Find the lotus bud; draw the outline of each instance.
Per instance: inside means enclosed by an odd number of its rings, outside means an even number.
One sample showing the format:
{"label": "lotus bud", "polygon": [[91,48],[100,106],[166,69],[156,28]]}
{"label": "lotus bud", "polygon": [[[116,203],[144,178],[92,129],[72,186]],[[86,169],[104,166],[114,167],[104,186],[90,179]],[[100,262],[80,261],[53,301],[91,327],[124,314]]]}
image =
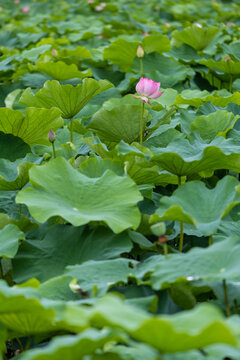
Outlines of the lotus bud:
{"label": "lotus bud", "polygon": [[54,48],[52,48],[51,52],[53,57],[57,57],[58,55],[58,51]]}
{"label": "lotus bud", "polygon": [[24,7],[20,10],[24,13],[25,13],[29,12],[30,8],[29,6],[26,6]]}
{"label": "lotus bud", "polygon": [[14,0],[15,5],[16,4],[19,4],[20,2],[20,0]]}
{"label": "lotus bud", "polygon": [[160,222],[156,223],[150,227],[152,233],[156,236],[160,237],[165,234],[166,230],[166,227],[164,222]]}
{"label": "lotus bud", "polygon": [[144,56],[144,51],[141,45],[139,45],[137,49],[137,57],[139,58],[143,58]]}
{"label": "lotus bud", "polygon": [[199,27],[197,28],[202,28],[202,25],[198,23],[195,23],[195,26]]}
{"label": "lotus bud", "polygon": [[50,143],[54,143],[56,139],[56,135],[50,128],[48,135],[48,139]]}
{"label": "lotus bud", "polygon": [[226,62],[232,59],[228,56],[225,58],[224,59],[225,63]]}

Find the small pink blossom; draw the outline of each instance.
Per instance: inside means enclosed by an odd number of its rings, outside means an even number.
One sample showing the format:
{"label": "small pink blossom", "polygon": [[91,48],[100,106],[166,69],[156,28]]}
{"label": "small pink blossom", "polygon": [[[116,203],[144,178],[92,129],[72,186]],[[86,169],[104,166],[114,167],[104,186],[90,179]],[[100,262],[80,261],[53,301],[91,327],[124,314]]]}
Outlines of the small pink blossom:
{"label": "small pink blossom", "polygon": [[0,11],[4,10],[3,9],[2,5],[1,7],[0,5]]}
{"label": "small pink blossom", "polygon": [[195,24],[198,28],[202,28],[202,25],[198,23],[195,23]]}
{"label": "small pink blossom", "polygon": [[93,4],[94,2],[94,0],[88,0],[89,5],[90,4]]}
{"label": "small pink blossom", "polygon": [[231,27],[231,26],[235,26],[236,24],[232,22],[228,22],[227,21],[226,26]]}
{"label": "small pink blossom", "polygon": [[100,5],[95,7],[95,11],[98,11],[99,12],[103,10],[105,8]]}
{"label": "small pink blossom", "polygon": [[51,52],[53,57],[57,57],[58,55],[58,51],[54,48],[52,48]]}
{"label": "small pink blossom", "polygon": [[149,33],[148,32],[144,32],[143,35],[144,37],[149,36]]}
{"label": "small pink blossom", "polygon": [[133,96],[137,98],[140,98],[143,103],[149,103],[151,106],[150,99],[156,99],[160,97],[164,92],[159,92],[160,84],[160,82],[156,82],[150,79],[146,78],[141,78],[137,85],[136,86],[136,90],[138,94],[138,96],[134,95]]}
{"label": "small pink blossom", "polygon": [[29,12],[30,8],[29,6],[26,6],[21,9],[23,13],[25,13]]}
{"label": "small pink blossom", "polygon": [[20,2],[20,0],[14,0],[15,5],[16,4],[19,4]]}
{"label": "small pink blossom", "polygon": [[230,60],[231,60],[230,56],[226,56],[228,57],[224,58],[225,63],[226,62]]}
{"label": "small pink blossom", "polygon": [[96,36],[100,39],[104,38],[103,37],[103,36],[104,35],[100,34]]}

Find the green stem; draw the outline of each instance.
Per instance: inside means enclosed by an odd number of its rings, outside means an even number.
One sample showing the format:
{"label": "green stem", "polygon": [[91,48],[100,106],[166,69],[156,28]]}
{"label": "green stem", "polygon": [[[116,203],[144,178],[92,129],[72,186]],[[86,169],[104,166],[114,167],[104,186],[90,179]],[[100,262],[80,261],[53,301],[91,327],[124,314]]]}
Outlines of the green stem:
{"label": "green stem", "polygon": [[226,283],[226,281],[224,278],[223,283],[223,287],[225,299],[226,311],[227,316],[229,317],[231,316],[231,312],[230,308],[228,295]]}
{"label": "green stem", "polygon": [[[180,221],[180,236],[179,247],[179,251],[182,252],[183,250],[184,233],[183,230],[183,223],[184,222]],[[181,176],[178,176],[178,186],[181,186]]]}
{"label": "green stem", "polygon": [[140,62],[140,77],[144,76],[143,75],[143,62],[142,58],[139,58]]}
{"label": "green stem", "polygon": [[56,158],[56,155],[55,146],[54,142],[52,142],[52,143],[53,157]]}
{"label": "green stem", "polygon": [[166,260],[168,257],[168,247],[166,243],[164,243],[163,246],[164,254]]}
{"label": "green stem", "polygon": [[183,244],[184,236],[183,227],[183,223],[181,220],[180,225],[180,236],[179,247],[179,251],[182,252],[183,250]]}
{"label": "green stem", "polygon": [[21,204],[19,204],[19,214],[21,214]]}
{"label": "green stem", "polygon": [[142,145],[143,141],[143,124],[144,108],[144,102],[142,102],[141,118],[140,123],[140,145]]}
{"label": "green stem", "polygon": [[230,73],[230,79],[229,88],[229,92],[233,93],[232,92],[232,76]]}
{"label": "green stem", "polygon": [[30,348],[32,341],[32,337],[29,337],[27,341],[25,346],[24,351],[28,350]]}
{"label": "green stem", "polygon": [[239,315],[238,307],[238,303],[236,299],[234,299],[234,310],[235,314]]}
{"label": "green stem", "polygon": [[70,140],[72,144],[73,142],[73,122],[71,117],[70,119]]}
{"label": "green stem", "polygon": [[2,258],[0,256],[0,279],[4,279],[3,270],[2,265],[2,261],[1,263]]}
{"label": "green stem", "polygon": [[209,238],[208,246],[211,246],[212,244],[212,235],[210,235]]}
{"label": "green stem", "polygon": [[22,353],[24,350],[23,345],[22,344],[19,339],[20,338],[16,338],[16,340],[18,344],[21,351]]}

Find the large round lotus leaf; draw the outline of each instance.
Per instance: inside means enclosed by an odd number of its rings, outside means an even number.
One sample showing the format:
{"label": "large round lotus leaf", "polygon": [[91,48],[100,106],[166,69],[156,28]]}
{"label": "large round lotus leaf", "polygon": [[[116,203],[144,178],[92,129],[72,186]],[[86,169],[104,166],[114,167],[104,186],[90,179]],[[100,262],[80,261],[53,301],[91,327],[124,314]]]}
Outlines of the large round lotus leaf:
{"label": "large round lotus leaf", "polygon": [[235,118],[234,114],[229,112],[225,110],[219,110],[207,115],[203,115],[198,117],[191,123],[191,127],[192,131],[197,131],[200,135],[202,139],[211,141],[217,136],[225,136],[228,131],[233,128],[234,124],[235,124],[239,117],[237,115]]}
{"label": "large round lotus leaf", "polygon": [[88,78],[83,80],[83,83],[78,85],[75,87],[71,85],[62,85],[56,80],[51,81],[47,80],[42,89],[41,89],[34,95],[31,93],[30,88],[27,88],[22,95],[19,101],[24,104],[29,106],[33,106],[39,108],[50,108],[55,107],[61,110],[63,118],[71,118],[77,114],[93,97],[97,95],[103,91],[108,89],[113,86],[109,81],[103,80],[96,81],[95,79]]}
{"label": "large round lotus leaf", "polygon": [[191,143],[186,139],[181,138],[170,143],[167,147],[163,148],[150,147],[153,157],[151,158],[151,162],[170,172],[179,176],[187,176],[196,174],[202,171],[212,171],[218,169],[230,169],[240,173],[240,146],[231,139],[225,139],[222,137],[218,137],[208,144],[197,140]]}
{"label": "large round lotus leaf", "polygon": [[79,360],[85,358],[85,356],[90,355],[95,353],[97,349],[101,349],[107,343],[116,342],[121,341],[121,333],[113,330],[108,329],[100,330],[90,328],[80,334],[76,335],[68,335],[56,337],[46,346],[44,348],[34,349],[26,353],[22,356],[22,360],[55,360],[64,359]]}
{"label": "large round lotus leaf", "polygon": [[154,266],[151,265],[153,262],[151,258],[149,258],[147,263],[143,267],[144,272],[142,273],[140,268],[138,271],[141,276],[145,273],[152,273],[149,280],[155,290],[169,287],[169,285],[181,279],[185,279],[189,281],[215,282],[224,279],[228,281],[238,281],[240,274],[240,266],[239,261],[240,251],[239,236],[228,239],[217,243],[207,248],[200,248],[196,247],[190,250],[188,253],[171,254],[164,260],[162,256],[155,256],[154,262]]}
{"label": "large round lotus leaf", "polygon": [[11,134],[20,138],[27,144],[31,146],[37,144],[42,144],[49,145],[48,137],[48,133],[51,128],[54,132],[65,123],[61,117],[61,113],[57,108],[49,109],[39,109],[30,107],[26,109],[26,113],[25,117],[21,111],[15,110],[17,111],[7,108],[0,108],[0,130],[6,134]]}
{"label": "large round lotus leaf", "polygon": [[73,64],[69,65],[62,61],[57,61],[59,62],[41,62],[37,64],[37,68],[42,72],[54,79],[61,81],[74,78],[81,78],[88,77],[92,75],[91,70],[86,70],[88,71],[84,72],[79,71],[77,65]]}
{"label": "large round lotus leaf", "polygon": [[0,150],[0,158],[3,159],[7,159],[11,161],[14,161],[20,158],[23,158],[26,154],[31,152],[30,146],[27,144],[20,138],[11,134],[5,134],[2,132],[0,132],[0,141],[1,145]]}
{"label": "large round lotus leaf", "polygon": [[196,90],[183,90],[181,94],[178,94],[175,100],[175,105],[182,104],[189,104],[187,105],[198,107],[202,105],[207,102],[212,102],[212,104],[217,105],[218,105],[222,107],[228,106],[226,105],[230,103],[235,103],[240,105],[240,93],[236,91],[232,94],[225,90],[220,92],[216,91],[211,94],[207,91],[206,90],[202,91],[198,90],[194,89]]}
{"label": "large round lotus leaf", "polygon": [[1,230],[0,231],[0,257],[7,257],[12,258],[16,255],[18,248],[20,238],[22,241],[25,237],[23,232],[19,230],[19,229],[16,225],[10,224],[6,226]]}
{"label": "large round lotus leaf", "polygon": [[226,176],[221,180],[219,181],[214,189],[208,189],[203,182],[197,181],[188,182],[184,184],[176,190],[171,197],[162,197],[160,201],[158,210],[156,212],[162,221],[169,220],[179,221],[194,224],[202,234],[206,236],[215,233],[223,217],[226,216],[229,211],[240,202],[240,197],[237,193],[235,188],[239,183],[234,177]]}
{"label": "large round lotus leaf", "polygon": [[23,203],[27,205],[32,216],[38,221],[42,223],[51,217],[57,215],[61,216],[75,226],[83,225],[91,221],[105,221],[113,231],[118,233],[130,227],[136,228],[139,224],[140,220],[140,213],[137,207],[137,202],[143,199],[133,181],[127,177],[121,177],[108,170],[100,178],[89,178],[79,172],[75,169],[63,158],[57,158],[42,166],[32,168],[29,173],[30,182],[32,187],[21,190],[16,197],[16,202]]}
{"label": "large round lotus leaf", "polygon": [[105,48],[103,53],[103,57],[105,60],[109,60],[112,64],[116,64],[117,65],[124,71],[128,72],[131,68],[132,63],[137,54],[137,48],[139,44],[138,42],[130,42],[126,40],[122,39],[119,38],[111,43],[110,46]]}
{"label": "large round lotus leaf", "polygon": [[[115,107],[111,110],[101,109],[93,115],[92,119],[89,125],[89,129],[93,130],[98,135],[101,140],[106,141],[115,142],[119,142],[123,140],[128,143],[132,143],[134,141],[139,139],[141,114],[142,110],[140,105],[123,104]],[[145,110],[144,115],[144,127],[149,118],[149,114],[147,110]]]}
{"label": "large round lotus leaf", "polygon": [[101,227],[91,230],[87,227],[75,227],[67,225],[55,225],[50,227],[44,226],[28,234],[28,238],[24,241],[19,250],[17,255],[14,259],[13,272],[13,277],[16,282],[22,282],[34,277],[41,281],[46,281],[52,277],[61,275],[67,265],[81,264],[92,259],[97,261],[116,258],[122,253],[130,251],[132,247],[131,241],[126,232],[117,235],[108,229]]}
{"label": "large round lotus leaf", "polygon": [[212,60],[214,59],[210,59],[208,60],[204,59],[200,61],[200,63],[206,66],[210,69],[216,72],[216,70],[219,70],[223,72],[224,73],[234,75],[239,75],[240,73],[240,66],[239,62],[235,62],[231,60],[225,61],[226,60],[216,61]]}
{"label": "large round lotus leaf", "polygon": [[184,30],[180,31],[175,31],[172,35],[173,37],[179,41],[192,47],[196,50],[202,50],[209,45],[212,40],[218,35],[220,31],[217,27],[211,26],[205,27],[199,27],[195,24],[192,24],[194,25],[185,28]]}
{"label": "large round lotus leaf", "polygon": [[[205,304],[199,305],[192,310],[187,311],[172,315],[162,315],[153,317],[146,312],[141,311],[135,307],[124,304],[121,300],[109,295],[99,300],[92,310],[92,323],[97,324],[100,326],[109,325],[121,327],[131,335],[136,340],[147,344],[163,352],[173,352],[184,351],[197,348],[198,346],[202,347],[216,343],[223,343],[232,345],[236,345],[236,337],[231,327],[224,318],[219,309],[209,304]],[[175,264],[172,267],[177,273]]]}

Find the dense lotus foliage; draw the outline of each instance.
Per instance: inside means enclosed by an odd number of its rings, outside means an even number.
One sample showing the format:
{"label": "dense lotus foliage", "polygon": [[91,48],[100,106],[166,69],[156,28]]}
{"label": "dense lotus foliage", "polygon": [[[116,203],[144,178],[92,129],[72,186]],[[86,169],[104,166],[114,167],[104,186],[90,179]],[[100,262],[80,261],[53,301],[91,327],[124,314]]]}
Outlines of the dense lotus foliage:
{"label": "dense lotus foliage", "polygon": [[0,359],[41,360],[208,360],[240,359],[240,45],[240,0],[139,0],[135,1],[121,0],[0,0],[0,7],[0,107]]}

